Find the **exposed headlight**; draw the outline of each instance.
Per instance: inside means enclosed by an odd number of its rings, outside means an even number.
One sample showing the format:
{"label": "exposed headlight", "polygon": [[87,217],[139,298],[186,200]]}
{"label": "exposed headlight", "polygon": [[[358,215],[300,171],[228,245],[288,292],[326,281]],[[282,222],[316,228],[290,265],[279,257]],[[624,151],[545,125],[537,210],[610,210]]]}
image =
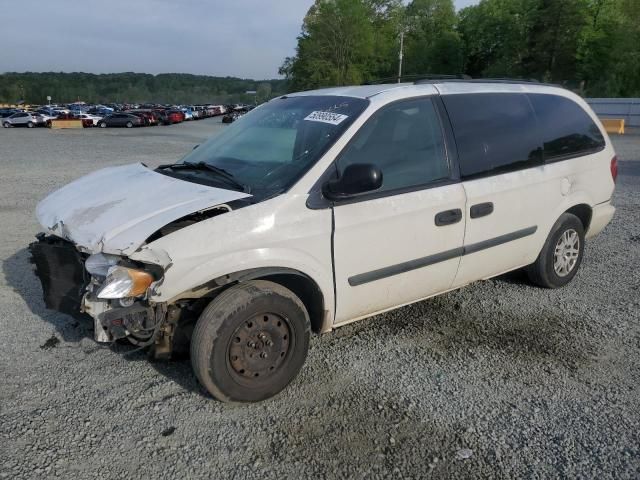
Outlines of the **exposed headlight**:
{"label": "exposed headlight", "polygon": [[103,277],[107,276],[109,269],[117,264],[121,257],[114,255],[100,253],[89,255],[85,262],[85,268],[90,274]]}
{"label": "exposed headlight", "polygon": [[111,266],[108,271],[107,277],[103,285],[97,294],[98,298],[107,299],[118,299],[128,297],[137,297],[144,294],[154,280],[151,274],[143,270],[128,268],[120,266]]}

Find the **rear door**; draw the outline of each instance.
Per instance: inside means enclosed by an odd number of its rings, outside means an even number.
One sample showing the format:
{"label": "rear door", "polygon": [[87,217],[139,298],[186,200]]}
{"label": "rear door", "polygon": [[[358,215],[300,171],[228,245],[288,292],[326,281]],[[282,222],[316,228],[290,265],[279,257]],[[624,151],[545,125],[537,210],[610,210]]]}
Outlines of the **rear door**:
{"label": "rear door", "polygon": [[381,108],[363,125],[335,162],[340,174],[348,164],[367,163],[374,164],[382,170],[383,186],[377,191],[334,206],[334,262],[337,297],[336,323],[342,323],[424,298],[450,288],[457,270],[463,242],[465,194],[450,163],[441,122],[433,98],[419,98],[396,102]]}
{"label": "rear door", "polygon": [[528,96],[522,93],[443,94],[443,100],[449,115],[456,140],[461,175],[467,198],[464,252],[455,282],[457,287],[482,278],[487,278],[533,262],[537,256],[547,234],[550,213],[554,212],[562,200],[561,189],[550,183],[543,161],[542,144],[535,114]]}

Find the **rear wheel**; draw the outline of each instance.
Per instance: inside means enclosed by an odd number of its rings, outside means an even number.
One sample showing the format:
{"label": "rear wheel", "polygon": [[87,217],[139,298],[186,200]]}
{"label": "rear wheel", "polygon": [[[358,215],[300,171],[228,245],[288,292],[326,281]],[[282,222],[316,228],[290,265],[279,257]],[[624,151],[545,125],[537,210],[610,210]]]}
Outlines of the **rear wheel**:
{"label": "rear wheel", "polygon": [[98,125],[101,128],[106,128],[107,126],[106,122],[99,122]]}
{"label": "rear wheel", "polygon": [[210,303],[201,315],[194,330],[191,342],[191,360],[194,371],[201,384],[217,399],[228,402],[256,402],[272,397],[285,388],[298,373],[306,358],[309,343],[310,323],[306,309],[298,297],[285,287],[269,281],[256,280],[234,286],[223,292]]}
{"label": "rear wheel", "polygon": [[126,123],[126,127],[128,128],[132,128],[133,127],[133,123],[129,121],[129,122]]}
{"label": "rear wheel", "polygon": [[32,128],[34,127],[34,123],[32,122],[28,122],[27,125],[28,128]]}
{"label": "rear wheel", "polygon": [[569,283],[576,274],[581,263],[584,251],[584,227],[581,221],[573,214],[564,213],[554,225],[535,263],[527,267],[528,276],[533,283],[546,288],[559,288]]}

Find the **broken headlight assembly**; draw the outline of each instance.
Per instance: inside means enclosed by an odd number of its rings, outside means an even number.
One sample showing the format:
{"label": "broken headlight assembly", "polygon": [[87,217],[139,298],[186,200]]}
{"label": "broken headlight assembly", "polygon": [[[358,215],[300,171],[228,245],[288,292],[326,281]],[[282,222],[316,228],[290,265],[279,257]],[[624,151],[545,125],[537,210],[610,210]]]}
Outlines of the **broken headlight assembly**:
{"label": "broken headlight assembly", "polygon": [[110,267],[107,272],[106,279],[97,293],[97,297],[101,299],[117,299],[137,297],[144,295],[150,285],[154,282],[154,278],[152,274],[144,270],[115,265]]}

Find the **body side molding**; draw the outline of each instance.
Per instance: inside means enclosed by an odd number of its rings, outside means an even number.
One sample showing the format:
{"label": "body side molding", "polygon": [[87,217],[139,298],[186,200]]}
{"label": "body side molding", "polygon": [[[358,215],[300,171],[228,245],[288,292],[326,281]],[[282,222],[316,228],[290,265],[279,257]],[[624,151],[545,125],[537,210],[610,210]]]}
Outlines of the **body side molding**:
{"label": "body side molding", "polygon": [[537,226],[533,226],[463,247],[456,248],[428,256],[393,265],[379,269],[349,277],[348,281],[349,285],[353,287],[428,266],[490,248],[523,238],[534,234],[537,230]]}

